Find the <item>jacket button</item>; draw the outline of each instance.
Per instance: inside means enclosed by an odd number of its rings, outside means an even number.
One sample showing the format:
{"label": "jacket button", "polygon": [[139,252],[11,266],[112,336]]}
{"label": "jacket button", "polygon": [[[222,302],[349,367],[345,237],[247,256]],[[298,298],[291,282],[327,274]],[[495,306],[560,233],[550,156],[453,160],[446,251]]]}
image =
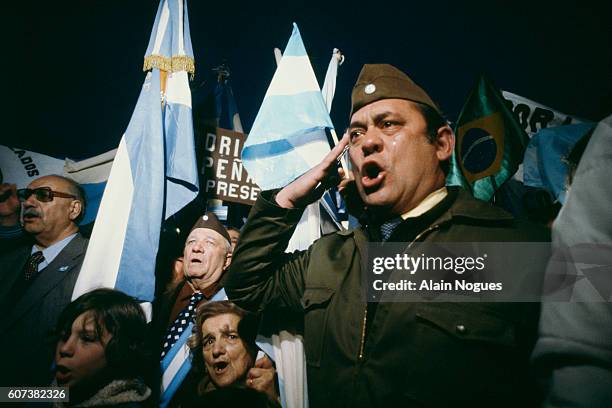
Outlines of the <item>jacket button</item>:
{"label": "jacket button", "polygon": [[457,333],[464,334],[465,334],[467,330],[465,326],[462,324],[457,324],[455,330],[456,328]]}

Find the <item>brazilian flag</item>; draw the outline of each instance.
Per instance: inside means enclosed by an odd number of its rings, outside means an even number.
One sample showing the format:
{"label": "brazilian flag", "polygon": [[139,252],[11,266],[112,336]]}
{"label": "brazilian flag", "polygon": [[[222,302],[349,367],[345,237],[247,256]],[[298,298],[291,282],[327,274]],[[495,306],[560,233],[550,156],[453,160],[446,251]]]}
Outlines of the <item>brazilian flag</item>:
{"label": "brazilian flag", "polygon": [[529,138],[505,103],[501,93],[486,77],[482,76],[479,80],[475,88],[470,94],[458,118],[455,129],[456,141],[455,148],[451,161],[451,169],[447,179],[447,185],[461,185],[470,189],[474,197],[487,201],[491,200],[498,188],[517,171],[519,165],[522,161]]}

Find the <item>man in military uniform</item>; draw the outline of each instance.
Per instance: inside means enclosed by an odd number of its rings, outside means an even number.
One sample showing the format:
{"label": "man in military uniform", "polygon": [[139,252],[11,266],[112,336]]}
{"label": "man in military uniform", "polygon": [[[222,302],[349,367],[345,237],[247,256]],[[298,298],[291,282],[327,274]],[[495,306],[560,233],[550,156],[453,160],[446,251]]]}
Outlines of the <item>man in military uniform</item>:
{"label": "man in military uniform", "polygon": [[[547,232],[520,223],[504,211],[471,197],[466,191],[445,186],[446,171],[454,145],[454,134],[431,98],[404,73],[389,65],[365,65],[353,89],[350,127],[342,140],[320,164],[281,190],[262,192],[244,228],[225,285],[229,298],[243,308],[258,311],[271,307],[289,307],[303,314],[310,406],[325,406],[335,402],[352,407],[389,406],[522,406],[533,404],[536,398],[528,373],[528,360],[536,333],[538,305],[531,303],[367,303],[363,297],[362,265],[366,244],[377,241],[413,242],[548,241]],[[324,236],[305,251],[288,254],[284,251],[306,205],[314,201],[335,171],[336,158],[348,144],[353,178],[341,181],[340,188],[357,190],[360,203],[350,206],[362,210],[362,227]]]}

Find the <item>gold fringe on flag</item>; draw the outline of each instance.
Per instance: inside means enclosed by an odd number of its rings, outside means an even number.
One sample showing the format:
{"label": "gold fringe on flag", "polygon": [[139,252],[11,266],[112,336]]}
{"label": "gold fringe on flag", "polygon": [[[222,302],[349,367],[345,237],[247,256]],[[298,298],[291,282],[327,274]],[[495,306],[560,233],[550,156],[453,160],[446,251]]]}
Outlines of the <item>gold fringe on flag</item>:
{"label": "gold fringe on flag", "polygon": [[185,71],[193,75],[195,71],[194,59],[185,55],[178,55],[171,58],[160,55],[153,54],[145,57],[144,62],[143,71],[147,71],[156,68],[169,72],[176,72]]}

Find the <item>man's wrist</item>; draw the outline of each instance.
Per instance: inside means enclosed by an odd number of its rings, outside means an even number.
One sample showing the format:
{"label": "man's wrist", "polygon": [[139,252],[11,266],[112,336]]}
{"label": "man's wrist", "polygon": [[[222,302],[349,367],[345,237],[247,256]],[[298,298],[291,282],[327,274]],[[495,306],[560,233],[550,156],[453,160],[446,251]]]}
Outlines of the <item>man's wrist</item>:
{"label": "man's wrist", "polygon": [[294,209],[295,207],[292,202],[288,199],[286,197],[285,188],[283,188],[275,194],[272,197],[274,201],[279,207],[287,209]]}

